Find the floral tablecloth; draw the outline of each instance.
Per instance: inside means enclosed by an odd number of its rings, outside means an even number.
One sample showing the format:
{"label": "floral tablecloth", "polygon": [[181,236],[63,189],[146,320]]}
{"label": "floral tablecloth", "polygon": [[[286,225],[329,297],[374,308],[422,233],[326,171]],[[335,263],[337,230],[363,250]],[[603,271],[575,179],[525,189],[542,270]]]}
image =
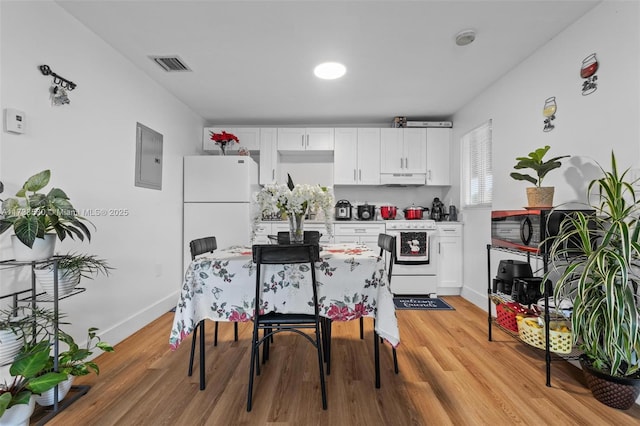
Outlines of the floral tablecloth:
{"label": "floral tablecloth", "polygon": [[[321,260],[315,264],[320,314],[335,321],[348,321],[364,317],[376,318],[376,331],[395,348],[399,343],[399,334],[393,298],[388,282],[384,260],[365,245],[353,244],[331,244],[322,246]],[[209,319],[216,321],[246,322],[252,319],[255,294],[256,266],[253,262],[251,247],[233,246],[199,258],[192,262],[187,269],[175,313],[174,321],[170,336],[170,345],[173,350],[189,335],[200,320]],[[267,312],[275,311],[284,313],[303,310],[313,313],[311,286],[302,282],[311,278],[307,265],[263,265],[263,309]]]}

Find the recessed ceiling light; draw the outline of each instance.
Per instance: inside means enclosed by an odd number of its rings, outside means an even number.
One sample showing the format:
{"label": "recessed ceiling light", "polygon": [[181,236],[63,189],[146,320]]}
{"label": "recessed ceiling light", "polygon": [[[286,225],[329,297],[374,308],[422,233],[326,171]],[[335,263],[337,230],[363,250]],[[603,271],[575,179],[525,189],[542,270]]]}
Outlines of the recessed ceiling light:
{"label": "recessed ceiling light", "polygon": [[318,78],[325,79],[336,79],[342,77],[346,72],[346,68],[343,64],[335,62],[327,62],[319,65],[314,68],[314,73]]}
{"label": "recessed ceiling light", "polygon": [[476,34],[474,30],[468,29],[469,30],[464,30],[458,33],[455,38],[456,44],[459,46],[465,46],[470,44],[475,40],[476,36]]}

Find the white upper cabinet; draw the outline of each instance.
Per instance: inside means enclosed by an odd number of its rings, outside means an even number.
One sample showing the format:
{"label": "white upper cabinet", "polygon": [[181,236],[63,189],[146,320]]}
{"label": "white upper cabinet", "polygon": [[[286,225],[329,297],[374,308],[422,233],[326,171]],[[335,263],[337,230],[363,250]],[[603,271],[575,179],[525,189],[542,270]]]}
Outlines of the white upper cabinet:
{"label": "white upper cabinet", "polygon": [[277,128],[262,128],[260,134],[260,152],[259,183],[263,185],[275,182],[277,178],[278,166],[277,135]]}
{"label": "white upper cabinet", "polygon": [[334,128],[278,128],[278,151],[334,151]]}
{"label": "white upper cabinet", "polygon": [[380,184],[380,129],[376,128],[335,128],[334,174],[334,184],[343,185],[376,185]]}
{"label": "white upper cabinet", "polygon": [[427,166],[426,185],[438,185],[442,186],[451,185],[450,166],[451,134],[451,128],[427,128],[427,153],[426,162]]}
{"label": "white upper cabinet", "polygon": [[251,151],[258,151],[260,148],[260,128],[254,127],[205,127],[203,133],[203,150],[209,152],[220,152],[220,148],[211,138],[211,132],[220,133],[223,131],[230,133],[238,137],[239,141],[238,143],[233,143],[226,146],[227,153],[236,153],[241,146]]}
{"label": "white upper cabinet", "polygon": [[426,173],[427,128],[381,128],[381,173],[399,173],[403,174],[422,173]]}

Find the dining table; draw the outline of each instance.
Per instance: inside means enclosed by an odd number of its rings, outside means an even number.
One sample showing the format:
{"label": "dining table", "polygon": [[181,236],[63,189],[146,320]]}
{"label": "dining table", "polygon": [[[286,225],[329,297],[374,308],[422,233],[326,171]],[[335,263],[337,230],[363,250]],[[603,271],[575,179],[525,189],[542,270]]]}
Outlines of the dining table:
{"label": "dining table", "polygon": [[[377,334],[395,348],[399,345],[400,339],[394,303],[385,266],[385,259],[376,252],[362,243],[320,244],[320,259],[315,263],[319,311],[321,316],[336,321],[350,321],[365,317],[373,317]],[[185,338],[189,336],[200,321],[205,319],[230,322],[247,322],[252,320],[256,290],[256,265],[252,259],[252,246],[231,246],[199,257],[192,261],[186,270],[175,312],[169,340],[171,349],[175,350]],[[311,285],[305,285],[311,278],[309,266],[304,264],[292,265],[283,264],[279,265],[263,265],[260,281],[262,288],[262,306],[263,312],[298,313],[314,313]]]}

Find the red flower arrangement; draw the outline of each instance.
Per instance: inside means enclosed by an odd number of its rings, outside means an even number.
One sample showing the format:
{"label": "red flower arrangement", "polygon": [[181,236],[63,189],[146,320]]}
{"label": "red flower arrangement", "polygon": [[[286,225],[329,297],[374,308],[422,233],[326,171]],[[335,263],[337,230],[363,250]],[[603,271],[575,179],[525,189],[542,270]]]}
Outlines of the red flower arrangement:
{"label": "red flower arrangement", "polygon": [[239,143],[239,138],[232,134],[224,131],[219,133],[210,132],[211,137],[209,138],[215,142],[215,144],[220,146],[223,155],[227,154],[225,151],[227,143]]}

